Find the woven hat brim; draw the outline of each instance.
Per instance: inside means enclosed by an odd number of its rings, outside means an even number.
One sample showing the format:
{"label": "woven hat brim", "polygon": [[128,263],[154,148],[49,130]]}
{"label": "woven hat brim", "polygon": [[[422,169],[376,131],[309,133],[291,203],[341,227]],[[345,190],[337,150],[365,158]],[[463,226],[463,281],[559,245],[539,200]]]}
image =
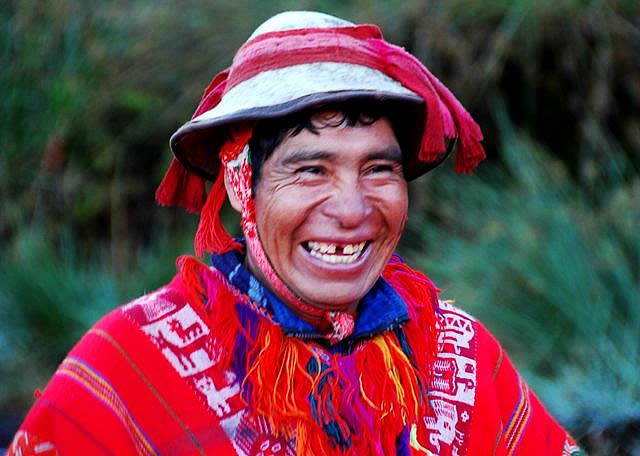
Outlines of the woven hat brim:
{"label": "woven hat brim", "polygon": [[447,156],[447,151],[437,160],[427,163],[419,161],[417,157],[424,124],[424,103],[422,98],[379,71],[363,66],[341,63],[323,62],[321,63],[299,65],[263,72],[235,86],[228,91],[217,106],[188,122],[175,132],[170,141],[171,148],[178,159],[189,169],[210,180],[215,180],[219,169],[218,150],[225,140],[228,129],[231,125],[246,122],[252,122],[286,116],[300,111],[325,105],[356,100],[384,104],[385,110],[393,120],[404,153],[405,177],[410,180],[423,174],[437,165]]}

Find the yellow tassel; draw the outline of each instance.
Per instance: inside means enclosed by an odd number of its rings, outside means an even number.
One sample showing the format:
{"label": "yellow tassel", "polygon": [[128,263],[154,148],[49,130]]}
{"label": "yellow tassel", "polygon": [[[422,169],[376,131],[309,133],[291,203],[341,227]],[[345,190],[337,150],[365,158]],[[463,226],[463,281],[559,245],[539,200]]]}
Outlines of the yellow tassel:
{"label": "yellow tassel", "polygon": [[404,402],[405,395],[401,380],[397,369],[392,360],[392,354],[387,339],[384,337],[376,337],[374,341],[381,351],[383,355],[384,363],[389,378],[392,382],[394,386],[397,399],[399,404],[403,404]]}
{"label": "yellow tassel", "polygon": [[363,376],[361,373],[359,376],[359,384],[361,396],[368,405],[375,410],[379,411],[380,409],[377,405],[373,403],[364,390],[362,378]]}
{"label": "yellow tassel", "polygon": [[409,391],[413,400],[414,408],[414,417],[419,413],[419,400],[416,389],[417,389],[417,384],[415,384],[413,380],[415,379],[416,374],[415,370],[408,359],[405,354],[395,341],[392,340],[391,347],[398,356],[401,362],[395,364],[400,365],[404,368],[405,375],[408,380],[407,385],[409,387]]}

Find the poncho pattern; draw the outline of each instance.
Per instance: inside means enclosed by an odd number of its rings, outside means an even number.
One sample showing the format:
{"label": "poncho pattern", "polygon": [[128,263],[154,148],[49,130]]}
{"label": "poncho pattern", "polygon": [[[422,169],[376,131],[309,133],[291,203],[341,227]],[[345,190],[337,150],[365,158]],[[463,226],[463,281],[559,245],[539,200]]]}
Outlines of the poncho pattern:
{"label": "poncho pattern", "polygon": [[[92,328],[63,362],[29,414],[9,450],[9,454],[235,454],[251,456],[299,454],[300,439],[325,445],[317,454],[353,454],[349,443],[361,445],[356,436],[347,441],[334,440],[342,434],[330,426],[318,427],[316,436],[306,436],[275,428],[278,424],[269,415],[253,413],[246,383],[235,368],[221,369],[221,364],[242,354],[222,351],[237,336],[221,330],[210,313],[217,306],[203,304],[202,286],[188,280],[194,263],[183,262],[181,272],[169,285],[117,309]],[[438,351],[428,378],[426,413],[402,428],[377,451],[370,447],[369,454],[499,455],[532,454],[578,455],[579,450],[571,438],[551,417],[515,370],[497,342],[480,323],[450,303],[440,302],[437,314]],[[406,323],[354,343],[345,354],[334,353],[318,344],[313,349],[321,362],[332,357],[347,358],[358,354],[390,331],[401,339]],[[195,275],[209,282],[207,293],[211,298],[213,284],[220,302],[238,294],[219,271],[203,268]],[[252,311],[262,324],[279,327],[265,305],[256,304]],[[422,280],[420,273],[406,274],[408,267],[396,265],[394,271],[403,271],[403,280]],[[400,282],[390,277],[390,281],[396,288]],[[273,364],[270,370],[278,370],[281,365]],[[303,400],[311,400],[316,396],[308,395]]]}

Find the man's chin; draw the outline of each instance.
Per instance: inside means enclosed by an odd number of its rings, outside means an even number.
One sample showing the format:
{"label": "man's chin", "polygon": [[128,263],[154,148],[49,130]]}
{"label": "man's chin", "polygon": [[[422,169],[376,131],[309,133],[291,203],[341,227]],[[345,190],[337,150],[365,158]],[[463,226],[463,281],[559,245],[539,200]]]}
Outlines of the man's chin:
{"label": "man's chin", "polygon": [[356,310],[358,304],[365,295],[370,287],[361,287],[354,289],[342,290],[337,287],[325,283],[314,290],[303,290],[298,294],[300,298],[309,304],[319,309],[330,311],[347,311],[351,312]]}

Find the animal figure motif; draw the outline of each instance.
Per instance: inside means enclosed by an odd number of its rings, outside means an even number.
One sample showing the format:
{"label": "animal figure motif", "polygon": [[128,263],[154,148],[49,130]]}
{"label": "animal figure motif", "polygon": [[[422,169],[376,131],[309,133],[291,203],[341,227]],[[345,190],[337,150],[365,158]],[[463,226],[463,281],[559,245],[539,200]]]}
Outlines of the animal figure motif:
{"label": "animal figure motif", "polygon": [[228,400],[237,394],[240,389],[239,384],[234,382],[230,385],[217,388],[212,378],[206,375],[195,380],[195,385],[207,398],[208,405],[215,411],[217,415],[221,418],[231,413],[232,410]]}
{"label": "animal figure motif", "polygon": [[433,400],[431,403],[436,416],[430,416],[424,417],[426,428],[432,431],[429,439],[431,444],[435,446],[440,453],[440,441],[450,446],[456,436],[457,413],[455,405],[442,400]]}
{"label": "animal figure motif", "polygon": [[195,369],[196,365],[192,359],[179,351],[173,344],[166,339],[162,331],[159,331],[157,336],[152,335],[151,337],[161,350],[171,361],[175,360],[179,362],[182,369],[182,371],[188,371],[191,369]]}
{"label": "animal figure motif", "polygon": [[172,319],[167,322],[172,332],[176,334],[184,343],[186,343],[195,339],[202,334],[203,330],[199,322],[195,322],[190,325],[186,328],[183,328],[181,322],[176,319]]}

